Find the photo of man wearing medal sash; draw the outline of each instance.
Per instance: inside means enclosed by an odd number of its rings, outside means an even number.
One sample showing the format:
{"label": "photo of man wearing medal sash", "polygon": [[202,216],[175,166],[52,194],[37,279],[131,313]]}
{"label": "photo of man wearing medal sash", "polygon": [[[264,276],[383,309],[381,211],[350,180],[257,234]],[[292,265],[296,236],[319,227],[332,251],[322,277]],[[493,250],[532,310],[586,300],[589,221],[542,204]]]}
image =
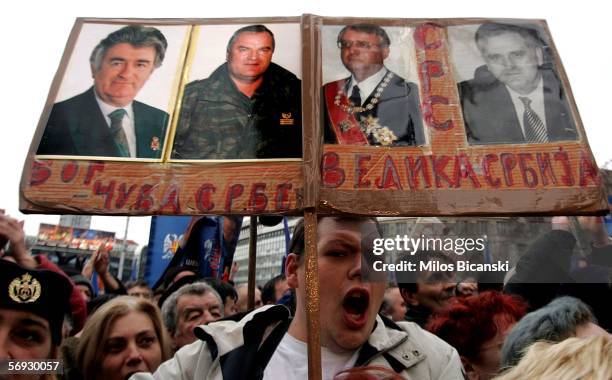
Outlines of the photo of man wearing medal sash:
{"label": "photo of man wearing medal sash", "polygon": [[[417,84],[406,80],[395,72],[389,69],[385,64],[391,52],[391,40],[386,30],[378,25],[361,23],[344,26],[337,35],[336,43],[343,66],[350,73],[349,77],[329,82],[324,85],[325,113],[325,142],[349,145],[408,146],[416,146],[425,144],[422,116],[420,109],[419,92]],[[404,53],[403,59],[408,61],[394,63],[403,67],[410,66],[413,57],[406,58]],[[410,40],[407,28],[401,28],[401,40]],[[327,66],[324,53],[324,78]],[[402,46],[408,45],[402,41]]]}

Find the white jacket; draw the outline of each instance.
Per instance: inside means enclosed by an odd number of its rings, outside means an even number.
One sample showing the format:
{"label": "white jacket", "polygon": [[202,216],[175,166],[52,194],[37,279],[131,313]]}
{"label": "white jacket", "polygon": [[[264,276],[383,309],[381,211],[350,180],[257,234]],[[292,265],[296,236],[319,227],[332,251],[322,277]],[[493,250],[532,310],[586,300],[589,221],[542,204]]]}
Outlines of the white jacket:
{"label": "white jacket", "polygon": [[[248,314],[239,322],[223,321],[197,327],[195,332],[200,340],[182,348],[169,360],[163,363],[154,374],[139,373],[132,376],[129,380],[142,380],[149,379],[166,380],[175,379],[188,380],[257,379],[258,371],[249,367],[262,364],[236,356],[245,343],[245,336],[258,331],[263,334],[263,342],[275,341],[274,349],[288,328],[289,314],[286,308],[277,305],[263,307]],[[394,323],[377,316],[376,326],[366,343],[362,346],[356,366],[363,365],[379,365],[394,369],[406,378],[413,380],[459,380],[464,379],[460,360],[457,351],[441,339],[410,322]],[[278,325],[279,329],[274,334],[270,334]]]}

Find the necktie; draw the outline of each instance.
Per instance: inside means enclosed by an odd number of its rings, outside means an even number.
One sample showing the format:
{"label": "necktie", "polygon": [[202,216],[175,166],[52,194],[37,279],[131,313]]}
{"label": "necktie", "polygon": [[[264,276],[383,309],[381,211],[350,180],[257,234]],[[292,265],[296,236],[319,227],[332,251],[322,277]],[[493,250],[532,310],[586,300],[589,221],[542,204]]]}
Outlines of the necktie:
{"label": "necktie", "polygon": [[524,103],[523,123],[525,131],[525,138],[527,142],[538,143],[548,142],[547,130],[542,121],[530,106],[531,102],[530,98],[524,97],[518,97]]}
{"label": "necktie", "polygon": [[130,157],[129,147],[126,135],[122,127],[122,119],[126,116],[127,112],[123,109],[118,109],[108,114],[111,121],[110,132],[116,146],[119,152],[119,157]]}
{"label": "necktie", "polygon": [[352,89],[352,91],[351,95],[349,99],[351,103],[355,106],[361,106],[361,100],[359,88],[357,85],[354,85]]}

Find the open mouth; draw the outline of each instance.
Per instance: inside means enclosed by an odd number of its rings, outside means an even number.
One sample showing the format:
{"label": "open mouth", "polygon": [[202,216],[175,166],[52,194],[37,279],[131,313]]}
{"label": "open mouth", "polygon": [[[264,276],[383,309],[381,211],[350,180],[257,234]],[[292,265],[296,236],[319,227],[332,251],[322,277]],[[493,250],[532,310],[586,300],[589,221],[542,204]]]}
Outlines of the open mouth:
{"label": "open mouth", "polygon": [[360,288],[353,288],[345,296],[342,303],[343,311],[343,318],[346,325],[352,329],[360,329],[367,323],[367,312],[369,305],[369,293],[367,290]]}

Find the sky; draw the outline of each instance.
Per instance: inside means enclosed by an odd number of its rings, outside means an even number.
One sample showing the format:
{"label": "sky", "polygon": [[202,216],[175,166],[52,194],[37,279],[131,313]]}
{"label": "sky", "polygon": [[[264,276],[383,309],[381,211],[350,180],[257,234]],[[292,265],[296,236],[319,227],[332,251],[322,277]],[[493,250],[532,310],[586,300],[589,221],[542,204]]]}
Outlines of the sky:
{"label": "sky", "polygon": [[[529,0],[516,0],[512,2],[443,0],[418,2],[405,0],[401,2],[361,0],[343,1],[265,1],[239,0],[218,2],[214,1],[141,1],[137,0],[73,1],[56,0],[52,2],[34,2],[24,1],[5,3],[0,31],[4,37],[0,72],[2,87],[0,94],[3,122],[1,126],[0,157],[3,179],[0,189],[0,206],[10,215],[24,221],[27,235],[36,235],[40,223],[58,223],[58,215],[24,215],[18,211],[18,190],[23,164],[71,29],[77,17],[126,18],[194,18],[296,16],[306,13],[328,16],[424,18],[446,18],[469,17],[546,19],[569,80],[588,139],[598,165],[602,166],[612,159],[610,132],[610,97],[607,92],[612,86],[612,51],[609,47],[609,35],[610,13],[602,11],[600,2],[588,1],[557,3]],[[127,237],[141,244],[148,244],[150,217],[131,217]],[[118,237],[123,238],[126,217],[94,216],[92,223],[92,229],[115,231]]]}

